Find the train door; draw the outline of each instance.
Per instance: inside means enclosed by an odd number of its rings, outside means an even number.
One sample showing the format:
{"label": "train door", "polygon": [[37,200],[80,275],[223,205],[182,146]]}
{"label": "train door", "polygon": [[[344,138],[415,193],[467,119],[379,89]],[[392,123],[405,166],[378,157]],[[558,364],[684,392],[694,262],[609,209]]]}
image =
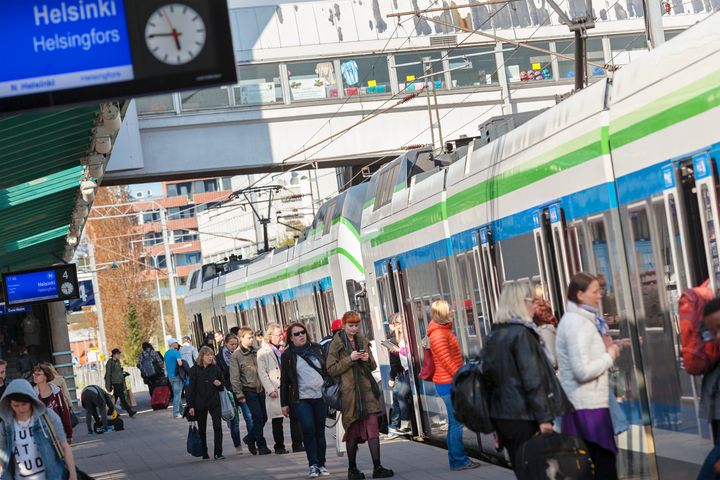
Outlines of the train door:
{"label": "train door", "polygon": [[322,284],[318,282],[313,285],[313,295],[315,307],[317,314],[317,320],[316,325],[313,326],[315,336],[311,338],[322,338],[330,332],[329,325],[331,321],[329,316],[327,302]]}
{"label": "train door", "polygon": [[473,248],[475,263],[475,268],[476,280],[479,286],[483,321],[484,335],[488,335],[491,329],[493,316],[496,310],[500,291],[497,272],[495,249],[492,232],[490,227],[484,227],[477,231],[477,246]]}
{"label": "train door", "polygon": [[533,214],[534,229],[533,234],[540,275],[540,285],[543,296],[549,302],[556,313],[561,316],[567,302],[567,287],[571,277],[565,221],[563,211],[557,203],[537,210]]}
{"label": "train door", "polygon": [[428,431],[424,426],[421,407],[421,394],[424,395],[424,386],[418,383],[423,381],[416,374],[420,368],[422,345],[424,334],[419,328],[418,322],[413,317],[411,303],[405,275],[397,259],[392,259],[383,265],[382,274],[385,280],[386,292],[388,296],[388,307],[392,310],[386,310],[388,317],[393,313],[399,313],[402,318],[407,347],[410,351],[408,366],[411,391],[412,415],[413,433],[421,435]]}

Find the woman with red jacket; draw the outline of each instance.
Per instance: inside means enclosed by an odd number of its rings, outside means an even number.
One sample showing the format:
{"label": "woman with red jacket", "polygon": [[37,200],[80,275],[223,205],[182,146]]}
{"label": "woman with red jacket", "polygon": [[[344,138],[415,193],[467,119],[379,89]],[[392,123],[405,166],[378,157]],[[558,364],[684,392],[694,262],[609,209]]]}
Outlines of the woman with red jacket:
{"label": "woman with red jacket", "polygon": [[435,365],[435,372],[432,379],[438,393],[446,407],[449,426],[446,439],[447,444],[450,469],[454,471],[477,468],[480,464],[472,460],[467,456],[462,439],[462,425],[456,420],[452,410],[451,385],[453,377],[463,364],[463,358],[458,341],[452,330],[452,316],[448,303],[443,300],[437,300],[431,304],[431,314],[432,320],[428,328],[428,334],[431,350]]}

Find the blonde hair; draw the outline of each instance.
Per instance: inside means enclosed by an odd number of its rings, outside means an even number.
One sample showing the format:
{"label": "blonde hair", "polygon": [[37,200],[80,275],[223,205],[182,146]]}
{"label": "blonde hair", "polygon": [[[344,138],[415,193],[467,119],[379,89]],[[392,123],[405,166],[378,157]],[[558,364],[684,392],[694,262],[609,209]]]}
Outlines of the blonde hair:
{"label": "blonde hair", "polygon": [[535,297],[533,288],[528,280],[520,280],[504,285],[499,299],[496,313],[493,322],[498,324],[507,323],[514,319],[519,320],[525,323],[533,323],[533,320],[525,304],[525,299],[534,300]]}
{"label": "blonde hair", "polygon": [[[402,325],[402,317],[400,313],[394,313],[390,318],[390,325],[398,324]],[[396,340],[399,344],[404,338],[404,334],[401,330],[400,332],[395,328],[393,328],[393,333]]]}
{"label": "blonde hair", "polygon": [[278,328],[282,330],[282,326],[280,324],[276,323],[270,323],[266,326],[265,330],[265,334],[264,336],[266,341],[269,341],[270,336],[274,333],[275,329],[279,329]]}
{"label": "blonde hair", "polygon": [[435,300],[431,305],[431,319],[436,323],[442,325],[449,323],[452,319],[450,307],[448,303],[444,300]]}
{"label": "blonde hair", "polygon": [[253,336],[254,339],[255,335],[253,329],[249,327],[245,326],[242,326],[238,331],[237,336],[239,340],[249,333]]}
{"label": "blonde hair", "polygon": [[200,367],[205,367],[206,365],[204,361],[205,356],[208,352],[212,354],[212,359],[210,364],[216,364],[216,362],[214,352],[209,346],[204,346],[199,350],[198,355],[196,362]]}

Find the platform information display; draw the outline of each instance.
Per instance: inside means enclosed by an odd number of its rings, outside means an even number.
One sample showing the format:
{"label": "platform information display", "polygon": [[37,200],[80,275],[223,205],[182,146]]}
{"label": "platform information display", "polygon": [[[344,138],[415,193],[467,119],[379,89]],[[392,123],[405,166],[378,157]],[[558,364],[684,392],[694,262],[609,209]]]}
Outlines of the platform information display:
{"label": "platform information display", "polygon": [[3,274],[3,286],[7,307],[12,306],[72,299],[78,297],[78,283],[75,266],[71,264],[51,267],[46,269],[41,269]]}
{"label": "platform information display", "polygon": [[4,45],[3,66],[0,70],[0,96],[18,95],[132,80],[134,76],[124,4],[121,0],[64,0],[26,1],[0,0],[0,16],[3,20],[3,27],[0,31],[0,44]]}
{"label": "platform information display", "polygon": [[139,95],[192,88],[205,88],[214,85],[236,83],[236,73],[226,0],[0,0],[0,44],[2,48],[0,75],[0,112]]}

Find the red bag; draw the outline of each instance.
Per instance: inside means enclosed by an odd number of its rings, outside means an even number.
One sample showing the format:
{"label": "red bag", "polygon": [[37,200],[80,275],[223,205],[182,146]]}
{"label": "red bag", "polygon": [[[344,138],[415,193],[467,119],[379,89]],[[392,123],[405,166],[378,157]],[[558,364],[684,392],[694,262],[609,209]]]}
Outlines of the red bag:
{"label": "red bag", "polygon": [[720,348],[712,335],[705,329],[703,321],[703,310],[706,304],[712,297],[712,292],[707,286],[707,281],[700,286],[686,291],[680,297],[678,310],[679,316],[682,357],[685,371],[692,375],[702,375],[711,370],[720,359]]}
{"label": "red bag", "polygon": [[426,381],[432,381],[435,371],[435,364],[431,349],[429,348],[423,348],[423,359],[420,371],[418,375],[420,378]]}
{"label": "red bag", "polygon": [[169,404],[171,393],[170,388],[164,385],[155,387],[151,399],[151,406],[153,410],[166,409]]}

